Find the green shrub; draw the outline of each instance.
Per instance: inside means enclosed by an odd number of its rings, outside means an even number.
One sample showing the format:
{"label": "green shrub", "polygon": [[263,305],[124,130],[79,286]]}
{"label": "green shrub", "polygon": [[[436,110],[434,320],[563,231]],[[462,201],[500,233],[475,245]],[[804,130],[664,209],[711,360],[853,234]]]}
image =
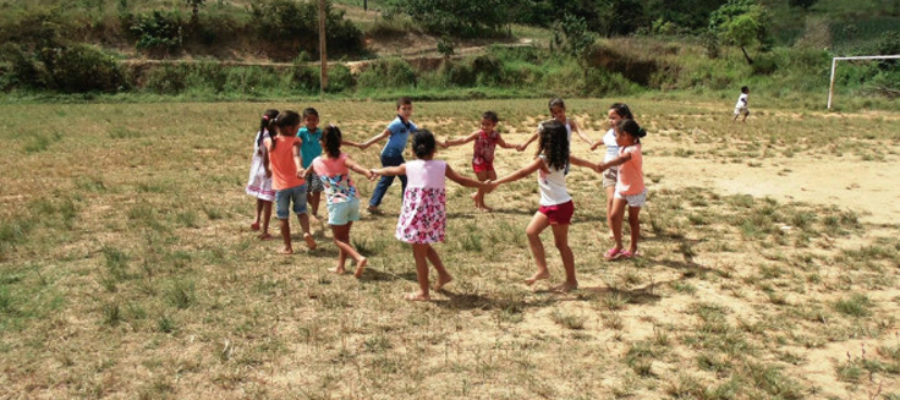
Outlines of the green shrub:
{"label": "green shrub", "polygon": [[317,92],[320,88],[320,72],[318,68],[307,66],[297,65],[291,74],[290,83],[291,88],[300,90],[309,93]]}
{"label": "green shrub", "polygon": [[[303,50],[313,53],[317,53],[318,45],[318,11],[316,2],[300,2],[293,0],[273,0],[269,1],[255,0],[251,4],[251,15],[260,38],[282,48],[289,49],[288,54],[281,54],[276,56],[282,58],[292,58],[296,51]],[[356,53],[362,51],[362,32],[351,22],[344,18],[345,14],[342,10],[335,12],[329,1],[326,6],[326,24],[328,28],[326,34],[327,48],[334,50],[331,54],[350,53]]]}
{"label": "green shrub", "polygon": [[151,69],[146,75],[143,85],[145,88],[156,93],[165,94],[177,94],[184,90],[187,86],[187,77],[190,72],[186,64],[177,64],[173,65],[165,65]]}
{"label": "green shrub", "polygon": [[326,91],[333,93],[342,92],[349,89],[351,89],[355,86],[354,78],[349,68],[342,64],[338,64],[330,67],[328,73],[327,86]]}
{"label": "green shrub", "polygon": [[179,11],[160,11],[156,10],[148,14],[128,15],[123,16],[122,24],[127,26],[132,35],[136,40],[136,49],[141,50],[171,52],[177,52],[183,47],[185,22]]}
{"label": "green shrub", "polygon": [[117,61],[112,56],[93,46],[82,44],[76,44],[69,47],[53,48],[46,48],[41,51],[40,57],[52,77],[54,88],[67,93],[95,91],[115,91],[125,84],[124,76]]}
{"label": "green shrub", "polygon": [[366,69],[360,73],[357,82],[360,88],[399,88],[416,86],[416,76],[412,68],[407,62],[402,59],[383,59],[374,62]]}

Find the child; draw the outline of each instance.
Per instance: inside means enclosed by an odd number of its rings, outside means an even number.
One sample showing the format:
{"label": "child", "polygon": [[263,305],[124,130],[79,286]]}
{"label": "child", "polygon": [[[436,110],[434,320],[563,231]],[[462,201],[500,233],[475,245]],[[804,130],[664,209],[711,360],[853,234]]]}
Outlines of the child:
{"label": "child", "polygon": [[[567,118],[566,113],[566,108],[564,102],[561,98],[553,98],[548,104],[552,119],[557,121],[565,125],[566,133],[566,137],[570,142],[572,131],[576,132],[581,139],[590,146],[594,143],[584,134],[580,130],[578,125],[574,119]],[[524,151],[530,144],[532,142],[538,138],[543,124],[541,124],[532,136],[524,143],[516,146],[518,151]]]}
{"label": "child", "polygon": [[735,122],[739,116],[739,115],[743,114],[742,122],[745,122],[748,115],[749,115],[748,102],[749,89],[746,85],[741,88],[741,93],[737,102],[735,106],[733,122]]}
{"label": "child", "polygon": [[[318,128],[319,119],[319,115],[316,109],[312,108],[307,108],[302,111],[303,124],[296,135],[302,140],[301,149],[301,156],[303,163],[303,167],[307,172],[307,199],[314,218],[318,220],[318,211],[321,197],[321,193],[324,189],[323,184],[316,173],[309,168],[313,160],[322,154],[322,148],[321,144],[322,134],[322,129]],[[358,143],[347,141],[342,141],[341,144],[359,147]]]}
{"label": "child", "polygon": [[255,231],[260,229],[261,214],[263,214],[262,225],[262,232],[258,237],[263,240],[270,239],[268,229],[271,213],[272,202],[275,197],[275,192],[272,188],[271,171],[268,166],[268,153],[262,144],[265,139],[270,138],[270,133],[275,127],[271,124],[278,114],[278,110],[268,109],[262,116],[254,144],[254,149],[248,181],[245,191],[249,195],[256,197],[256,219],[251,225],[251,229]]}
{"label": "child", "polygon": [[302,168],[302,163],[299,151],[301,145],[300,139],[295,136],[300,124],[300,115],[294,111],[285,111],[276,118],[275,123],[279,134],[272,138],[268,138],[263,141],[268,152],[270,168],[272,172],[273,188],[275,189],[276,215],[281,222],[281,232],[284,242],[284,247],[280,253],[285,254],[293,254],[291,242],[289,222],[289,206],[293,201],[293,210],[297,215],[301,225],[304,239],[309,249],[315,249],[316,244],[310,232],[308,216],[306,212],[306,185],[303,179],[305,172]]}
{"label": "child", "polygon": [[[403,155],[410,133],[415,132],[417,128],[415,124],[409,120],[413,110],[411,98],[401,97],[397,102],[397,116],[382,133],[359,145],[362,150],[385,138],[389,138],[381,154],[381,163],[383,167],[396,166],[402,165],[405,161]],[[395,176],[382,176],[374,190],[367,209],[373,213],[380,212],[378,208],[387,190],[393,182]],[[404,174],[400,174],[401,187],[404,192],[407,185],[407,178]]]}
{"label": "child", "polygon": [[[495,146],[499,145],[504,148],[514,148],[515,146],[506,142],[502,139],[500,134],[496,129],[499,120],[496,113],[492,111],[488,111],[483,114],[481,122],[481,130],[474,132],[466,137],[454,140],[445,141],[440,145],[445,148],[454,145],[460,145],[475,140],[474,144],[472,166],[478,180],[483,182],[489,180],[496,180],[497,178],[493,165]],[[484,202],[484,191],[479,189],[472,197],[475,203],[476,209],[487,211],[492,211]]]}
{"label": "child", "polygon": [[[615,246],[607,251],[605,257],[608,261],[620,258],[630,258],[638,255],[638,240],[640,236],[639,213],[646,200],[647,192],[643,182],[642,161],[640,138],[646,136],[646,132],[633,120],[626,119],[618,122],[616,126],[616,138],[619,148],[619,155],[616,159],[599,165],[596,170],[601,171],[613,166],[619,166],[618,171],[612,210],[608,217],[609,224],[614,236]],[[629,223],[631,230],[631,244],[629,250],[624,250],[622,242],[622,229],[625,204],[628,204]]]}
{"label": "child", "polygon": [[334,240],[339,249],[338,264],[332,271],[338,274],[345,273],[345,261],[348,255],[356,261],[355,277],[360,278],[368,260],[359,254],[350,243],[350,230],[354,221],[359,220],[359,201],[357,195],[357,191],[350,178],[349,169],[371,178],[372,174],[361,167],[346,154],[341,152],[342,136],[341,131],[336,127],[330,124],[325,130],[321,138],[321,144],[326,150],[322,156],[318,156],[310,163],[315,172],[307,171],[307,175],[318,174],[324,186],[327,200],[328,222],[331,226]]}
{"label": "child", "polygon": [[573,253],[567,243],[568,228],[574,211],[574,204],[566,189],[565,171],[569,163],[579,166],[597,168],[595,164],[569,155],[569,141],[565,138],[566,127],[556,119],[543,123],[540,130],[539,156],[523,168],[488,185],[490,191],[500,184],[517,180],[538,171],[538,183],[541,196],[539,209],[534,215],[526,230],[529,244],[537,266],[537,272],[525,281],[529,286],[540,280],[549,278],[544,248],[539,235],[548,226],[552,227],[555,244],[561,255],[566,275],[566,281],[553,289],[558,291],[567,292],[578,288],[578,284],[575,274]]}
{"label": "child", "polygon": [[[315,158],[322,154],[322,148],[320,141],[322,138],[322,130],[318,128],[319,118],[318,112],[313,108],[307,108],[302,111],[302,117],[303,123],[296,135],[302,140],[301,149],[302,169],[307,170]],[[307,171],[306,179],[307,185],[307,201],[312,212],[312,216],[317,220],[321,193],[324,189],[323,184],[316,173],[312,171]]]}
{"label": "child", "polygon": [[[609,108],[608,113],[609,129],[600,141],[591,146],[592,151],[602,144],[606,146],[606,151],[603,162],[608,162],[618,157],[618,152],[619,148],[616,140],[615,127],[618,122],[624,119],[634,119],[629,107],[625,104],[621,103],[614,103]],[[611,215],[617,177],[618,167],[612,166],[604,171],[602,181],[602,185],[606,193],[607,205],[607,216]],[[614,234],[610,231],[610,239],[614,238]]]}
{"label": "child", "polygon": [[405,298],[411,301],[429,301],[428,260],[438,272],[438,279],[434,290],[440,290],[448,283],[452,281],[452,277],[445,269],[436,251],[432,248],[431,243],[444,241],[446,220],[445,207],[445,177],[465,187],[485,188],[486,184],[458,174],[444,161],[433,159],[436,146],[436,142],[432,133],[426,130],[419,130],[413,134],[413,149],[417,159],[398,166],[380,168],[371,170],[372,174],[385,176],[408,175],[409,186],[404,193],[403,203],[395,234],[396,238],[412,245],[415,260],[419,290],[408,294]]}

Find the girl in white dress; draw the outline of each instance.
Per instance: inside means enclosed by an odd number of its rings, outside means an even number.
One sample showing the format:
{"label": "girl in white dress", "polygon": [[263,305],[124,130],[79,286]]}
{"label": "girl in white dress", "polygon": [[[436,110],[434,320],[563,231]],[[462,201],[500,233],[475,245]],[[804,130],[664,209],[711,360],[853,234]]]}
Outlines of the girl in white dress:
{"label": "girl in white dress", "polygon": [[263,140],[270,137],[271,122],[275,120],[279,113],[277,110],[271,109],[265,112],[261,118],[259,128],[254,143],[254,148],[248,180],[245,190],[248,195],[256,197],[256,219],[251,225],[252,230],[260,230],[260,223],[262,218],[262,231],[259,237],[264,240],[271,237],[268,232],[268,228],[271,215],[272,203],[276,194],[272,186],[271,171],[268,166],[268,153],[262,144]]}

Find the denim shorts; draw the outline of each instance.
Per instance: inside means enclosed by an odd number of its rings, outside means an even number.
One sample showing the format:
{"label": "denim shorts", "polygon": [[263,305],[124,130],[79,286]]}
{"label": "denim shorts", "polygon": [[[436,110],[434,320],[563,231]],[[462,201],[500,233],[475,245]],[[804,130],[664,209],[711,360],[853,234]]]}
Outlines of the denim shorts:
{"label": "denim shorts", "polygon": [[337,203],[328,202],[327,207],[329,216],[328,220],[328,224],[338,226],[345,225],[350,222],[357,221],[360,219],[359,206],[359,199],[355,197],[345,202]]}
{"label": "denim shorts", "polygon": [[306,179],[308,192],[311,193],[320,192],[324,191],[324,186],[320,178],[315,172],[311,172]]}
{"label": "denim shorts", "polygon": [[307,213],[306,184],[276,191],[275,195],[276,209],[276,217],[281,220],[288,219],[290,214],[289,209],[291,202],[293,202],[293,210],[297,215]]}

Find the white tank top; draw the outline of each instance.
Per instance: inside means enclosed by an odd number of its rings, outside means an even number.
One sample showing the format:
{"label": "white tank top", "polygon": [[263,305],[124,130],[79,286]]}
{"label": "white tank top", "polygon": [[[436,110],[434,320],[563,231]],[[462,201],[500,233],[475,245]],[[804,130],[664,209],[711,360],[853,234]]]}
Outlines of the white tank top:
{"label": "white tank top", "polygon": [[[566,190],[565,175],[565,169],[550,169],[549,173],[544,171],[543,169],[539,169],[538,174],[538,182],[541,196],[540,205],[545,206],[549,206],[566,203],[572,199]],[[544,166],[547,166],[545,156],[541,154],[540,158],[544,162]]]}

